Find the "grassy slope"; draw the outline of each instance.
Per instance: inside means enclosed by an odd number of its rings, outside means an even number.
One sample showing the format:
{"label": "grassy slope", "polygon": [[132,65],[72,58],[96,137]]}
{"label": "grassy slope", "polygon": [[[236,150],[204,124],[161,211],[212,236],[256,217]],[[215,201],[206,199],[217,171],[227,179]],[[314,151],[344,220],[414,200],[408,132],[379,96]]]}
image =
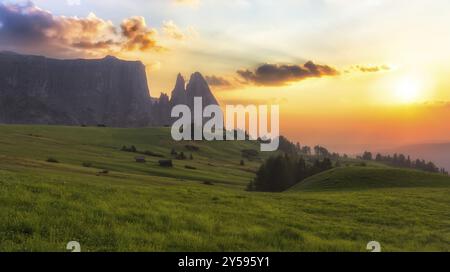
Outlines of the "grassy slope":
{"label": "grassy slope", "polygon": [[[135,144],[139,149],[168,154],[173,145],[179,145],[178,150],[183,150],[184,144],[175,144],[168,140],[168,129],[139,129],[79,128],[26,126],[0,126],[0,251],[64,251],[66,243],[71,240],[80,241],[83,251],[230,251],[246,250],[267,251],[364,251],[368,241],[375,240],[380,241],[384,250],[431,250],[450,251],[450,186],[446,184],[403,188],[382,188],[366,190],[296,191],[278,194],[244,192],[243,188],[253,176],[257,163],[249,163],[244,167],[239,166],[241,149],[259,147],[254,143],[232,142],[198,143],[202,151],[194,153],[195,161],[177,161],[175,169],[163,169],[156,165],[157,158],[149,158],[148,164],[133,163],[133,154],[117,151],[121,146]],[[104,168],[112,170],[107,176],[96,176],[97,171]],[[51,164],[44,161],[50,156],[61,160],[60,164]],[[86,161],[92,162],[95,168],[84,168],[79,165]],[[196,166],[199,170],[184,170],[184,164]],[[213,181],[215,186],[202,185],[204,180]]]}
{"label": "grassy slope", "polygon": [[306,179],[289,190],[294,191],[316,190],[320,191],[329,190],[359,190],[379,188],[431,188],[445,188],[449,186],[449,178],[439,174],[433,174],[415,170],[381,167],[346,167],[336,168],[319,174]]}

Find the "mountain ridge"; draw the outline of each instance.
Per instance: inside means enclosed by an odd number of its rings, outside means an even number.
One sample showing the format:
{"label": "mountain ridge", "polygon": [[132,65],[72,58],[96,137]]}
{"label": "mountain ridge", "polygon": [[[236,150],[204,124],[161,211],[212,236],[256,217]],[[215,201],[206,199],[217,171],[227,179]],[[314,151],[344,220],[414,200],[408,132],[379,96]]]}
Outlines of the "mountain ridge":
{"label": "mountain ridge", "polygon": [[34,55],[23,55],[13,52],[0,52],[0,123],[9,124],[87,125],[104,125],[116,127],[143,127],[169,125],[171,108],[175,105],[180,103],[192,106],[190,93],[203,97],[205,104],[213,103],[218,104],[207,83],[199,72],[194,73],[190,81],[195,83],[188,93],[183,77],[178,75],[175,90],[179,87],[181,99],[176,96],[169,97],[162,93],[159,99],[152,98],[149,90],[145,65],[140,61],[134,61],[122,60],[114,56],[106,56],[100,59],[57,59]]}

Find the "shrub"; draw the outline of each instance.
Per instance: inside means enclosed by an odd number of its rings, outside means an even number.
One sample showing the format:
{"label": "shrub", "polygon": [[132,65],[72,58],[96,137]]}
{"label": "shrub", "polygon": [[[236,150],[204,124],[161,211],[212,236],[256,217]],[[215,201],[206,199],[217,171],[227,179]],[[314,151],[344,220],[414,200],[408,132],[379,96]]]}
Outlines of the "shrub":
{"label": "shrub", "polygon": [[200,149],[199,147],[192,145],[185,145],[185,148],[189,151],[199,151]]}
{"label": "shrub", "polygon": [[178,154],[176,158],[179,160],[185,160],[186,158],[185,154],[183,153],[185,152],[180,152],[182,153]]}
{"label": "shrub", "polygon": [[193,170],[197,170],[197,168],[192,166],[186,165],[185,168],[188,169]]}
{"label": "shrub", "polygon": [[173,167],[173,163],[172,160],[160,160],[159,163],[160,166],[163,167]]}
{"label": "shrub", "polygon": [[146,151],[142,153],[145,155],[155,157],[163,158],[164,156],[161,154],[150,151]]}
{"label": "shrub", "polygon": [[245,150],[241,150],[242,157],[247,159],[249,160],[258,159],[259,157],[259,151],[251,149],[247,149]]}
{"label": "shrub", "polygon": [[52,163],[58,163],[60,162],[56,159],[51,157],[47,159],[47,162]]}
{"label": "shrub", "polygon": [[92,163],[88,162],[84,162],[83,161],[82,166],[88,168],[92,167]]}
{"label": "shrub", "polygon": [[204,185],[208,185],[211,186],[215,184],[209,181],[204,181],[203,183]]}
{"label": "shrub", "polygon": [[241,166],[245,166],[245,161],[243,160],[241,160],[240,163]]}
{"label": "shrub", "polygon": [[136,153],[137,152],[137,148],[133,145],[131,147],[123,146],[121,149],[121,151],[128,152]]}

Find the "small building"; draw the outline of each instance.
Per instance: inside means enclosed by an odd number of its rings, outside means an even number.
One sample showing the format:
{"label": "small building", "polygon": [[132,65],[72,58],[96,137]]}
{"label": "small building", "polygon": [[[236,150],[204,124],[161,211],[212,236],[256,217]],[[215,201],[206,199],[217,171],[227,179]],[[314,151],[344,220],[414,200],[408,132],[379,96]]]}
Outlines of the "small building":
{"label": "small building", "polygon": [[143,156],[139,156],[135,157],[135,159],[137,163],[145,163],[146,161],[145,157]]}

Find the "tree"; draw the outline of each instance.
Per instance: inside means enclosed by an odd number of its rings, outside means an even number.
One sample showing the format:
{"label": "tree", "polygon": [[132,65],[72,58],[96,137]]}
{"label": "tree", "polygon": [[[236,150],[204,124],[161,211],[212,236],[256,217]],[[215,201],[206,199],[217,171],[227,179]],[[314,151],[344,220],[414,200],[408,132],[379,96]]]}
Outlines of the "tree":
{"label": "tree", "polygon": [[301,153],[305,155],[311,155],[311,147],[307,146],[303,146],[301,149]]}
{"label": "tree", "polygon": [[362,157],[363,160],[371,161],[373,158],[372,153],[367,151],[365,152],[364,153]]}
{"label": "tree", "polygon": [[332,168],[332,163],[330,159],[326,158],[322,160],[316,160],[313,165],[309,165],[302,157],[292,156],[286,154],[273,157],[271,157],[264,162],[258,170],[256,174],[256,178],[248,185],[248,190],[256,191],[277,192],[283,191],[310,176]]}
{"label": "tree", "polygon": [[381,154],[379,152],[376,156],[376,159],[375,160],[379,162],[383,160],[383,158]]}
{"label": "tree", "polygon": [[186,158],[186,157],[184,153],[185,152],[181,152],[177,157],[178,160],[185,160]]}
{"label": "tree", "polygon": [[297,146],[291,142],[285,137],[284,136],[280,136],[279,139],[279,146],[278,150],[282,151],[287,154],[292,155],[298,154],[297,153]]}
{"label": "tree", "polygon": [[330,152],[324,147],[318,145],[314,147],[315,155],[319,157],[328,157],[330,156]]}

